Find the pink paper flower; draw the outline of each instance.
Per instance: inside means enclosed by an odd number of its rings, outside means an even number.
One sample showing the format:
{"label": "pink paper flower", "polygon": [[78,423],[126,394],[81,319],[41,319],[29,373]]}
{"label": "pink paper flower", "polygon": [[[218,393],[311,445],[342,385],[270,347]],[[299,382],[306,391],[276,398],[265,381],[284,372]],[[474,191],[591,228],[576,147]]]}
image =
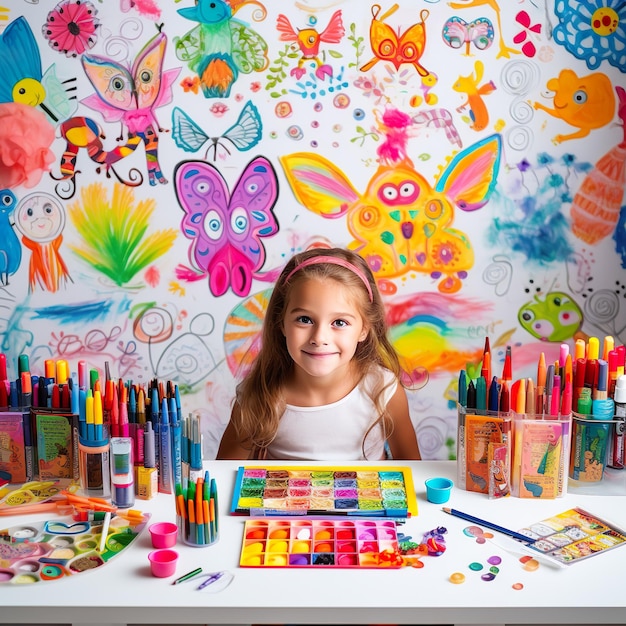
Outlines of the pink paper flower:
{"label": "pink paper flower", "polygon": [[57,5],[53,10],[49,12],[45,23],[42,27],[42,33],[54,50],[64,53],[69,57],[75,57],[92,48],[96,42],[96,30],[99,25],[99,21],[96,17],[97,11],[93,5],[87,0],[65,0]]}
{"label": "pink paper flower", "polygon": [[53,126],[49,123],[45,114],[30,106],[17,103],[0,103],[0,188],[14,188],[21,185],[28,188],[34,187],[39,183],[44,172],[49,171],[51,163],[55,162],[55,157],[49,146],[54,142],[55,134]]}

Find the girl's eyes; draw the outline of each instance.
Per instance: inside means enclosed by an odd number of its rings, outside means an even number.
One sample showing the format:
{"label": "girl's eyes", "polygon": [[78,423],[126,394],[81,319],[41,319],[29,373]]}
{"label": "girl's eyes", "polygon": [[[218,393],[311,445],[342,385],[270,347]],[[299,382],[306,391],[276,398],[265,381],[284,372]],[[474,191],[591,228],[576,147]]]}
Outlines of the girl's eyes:
{"label": "girl's eyes", "polygon": [[[309,317],[303,315],[296,318],[296,323],[307,324],[314,324],[313,320]],[[332,325],[341,328],[349,326],[349,324],[346,320],[340,319],[332,321]]]}

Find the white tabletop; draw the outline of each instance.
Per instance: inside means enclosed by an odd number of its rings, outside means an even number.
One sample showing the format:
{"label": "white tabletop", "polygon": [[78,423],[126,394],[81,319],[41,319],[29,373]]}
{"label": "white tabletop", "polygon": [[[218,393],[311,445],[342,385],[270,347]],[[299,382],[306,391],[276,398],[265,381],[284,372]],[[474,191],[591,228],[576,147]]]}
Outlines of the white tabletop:
{"label": "white tabletop", "polygon": [[[220,539],[213,547],[197,548],[177,544],[180,557],[175,577],[167,579],[152,578],[147,557],[152,548],[147,530],[125,552],[94,572],[36,585],[0,585],[0,623],[148,624],[317,623],[503,624],[508,623],[586,623],[593,624],[626,623],[626,545],[561,569],[542,564],[536,571],[525,571],[518,555],[490,542],[481,544],[463,532],[470,523],[443,513],[440,506],[426,502],[424,480],[435,475],[457,479],[455,462],[393,462],[412,468],[419,510],[400,530],[419,542],[425,533],[441,525],[447,528],[445,553],[438,557],[425,556],[422,569],[407,567],[396,570],[304,568],[242,568],[238,567],[245,517],[228,515],[236,471],[242,462],[211,461],[204,464],[217,481],[220,497]],[[626,529],[626,496],[579,495],[569,494],[556,500],[529,500],[510,497],[492,501],[485,495],[454,489],[447,505],[515,530],[577,505]],[[198,567],[208,571],[227,570],[235,575],[231,585],[218,593],[197,592],[195,584],[172,585],[172,579]],[[174,497],[161,494],[151,501],[137,501],[137,508],[153,513],[150,521],[175,521]],[[500,556],[502,561],[494,581],[481,581],[491,556]],[[453,585],[448,578],[455,572],[465,573],[465,583]],[[0,519],[3,529],[24,521],[14,517]],[[486,566],[482,572],[471,571],[468,564],[476,562]],[[45,515],[29,515],[31,522],[47,519]],[[513,588],[519,582],[523,589]]]}

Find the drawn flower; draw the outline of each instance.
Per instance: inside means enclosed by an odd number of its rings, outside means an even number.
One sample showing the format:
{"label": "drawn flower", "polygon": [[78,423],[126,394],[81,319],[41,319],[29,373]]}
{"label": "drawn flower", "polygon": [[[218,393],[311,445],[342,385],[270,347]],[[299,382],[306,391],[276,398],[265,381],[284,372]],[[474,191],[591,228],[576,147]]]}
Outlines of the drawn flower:
{"label": "drawn flower", "polygon": [[258,81],[253,81],[250,85],[250,90],[254,93],[260,91],[261,87],[261,83]]}
{"label": "drawn flower", "polygon": [[186,94],[190,91],[197,95],[200,83],[199,77],[195,76],[196,77],[187,77],[182,80],[180,84]]}
{"label": "drawn flower", "polygon": [[42,33],[53,49],[63,53],[69,57],[75,57],[92,48],[96,42],[96,31],[99,25],[99,21],[96,17],[97,12],[93,5],[87,0],[64,0],[49,12],[45,23],[42,28]]}
{"label": "drawn flower", "polygon": [[0,108],[0,189],[13,188],[22,185],[28,188],[36,186],[40,181],[44,172],[49,171],[51,163],[55,160],[54,153],[49,149],[54,140],[54,129],[44,113],[28,105],[17,103],[1,103]]}
{"label": "drawn flower", "polygon": [[626,71],[626,3],[615,0],[556,0],[555,13],[560,23],[554,28],[553,35],[556,42],[562,45],[576,57],[585,61],[589,69],[596,69],[605,60],[622,71]]}

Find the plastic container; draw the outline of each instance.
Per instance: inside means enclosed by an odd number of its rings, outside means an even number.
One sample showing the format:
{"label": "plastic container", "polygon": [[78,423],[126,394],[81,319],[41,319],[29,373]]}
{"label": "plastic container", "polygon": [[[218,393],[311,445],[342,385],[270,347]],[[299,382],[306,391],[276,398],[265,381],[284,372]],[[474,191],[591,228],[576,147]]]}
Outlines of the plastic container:
{"label": "plastic container", "polygon": [[158,522],[150,525],[149,530],[153,547],[158,549],[169,548],[173,547],[176,543],[178,531],[178,528],[176,524],[172,522]]}
{"label": "plastic container", "polygon": [[524,414],[513,412],[513,435],[511,469],[511,478],[512,494],[517,497],[536,499],[547,499],[560,497],[567,493],[567,480],[570,455],[571,431],[572,414],[551,416],[546,415]]}
{"label": "plastic container", "polygon": [[449,500],[452,487],[453,487],[453,483],[450,479],[442,477],[434,477],[425,481],[427,501],[436,504],[443,504]]}
{"label": "plastic container", "polygon": [[91,497],[98,497],[107,499],[111,497],[111,479],[109,466],[110,462],[110,447],[108,439],[100,442],[90,441],[80,437],[78,446],[79,458],[79,472],[81,489],[86,496]]}
{"label": "plastic container", "polygon": [[[494,467],[498,467],[498,474],[504,473],[508,482],[510,462],[512,420],[510,412],[477,411],[458,404],[457,467],[457,475],[456,486],[464,490],[490,494],[490,487],[493,483],[493,475]],[[500,457],[503,461],[497,461]]]}
{"label": "plastic container", "polygon": [[149,553],[148,558],[150,562],[152,575],[156,577],[164,578],[174,575],[176,570],[179,553],[171,549],[158,549]]}

